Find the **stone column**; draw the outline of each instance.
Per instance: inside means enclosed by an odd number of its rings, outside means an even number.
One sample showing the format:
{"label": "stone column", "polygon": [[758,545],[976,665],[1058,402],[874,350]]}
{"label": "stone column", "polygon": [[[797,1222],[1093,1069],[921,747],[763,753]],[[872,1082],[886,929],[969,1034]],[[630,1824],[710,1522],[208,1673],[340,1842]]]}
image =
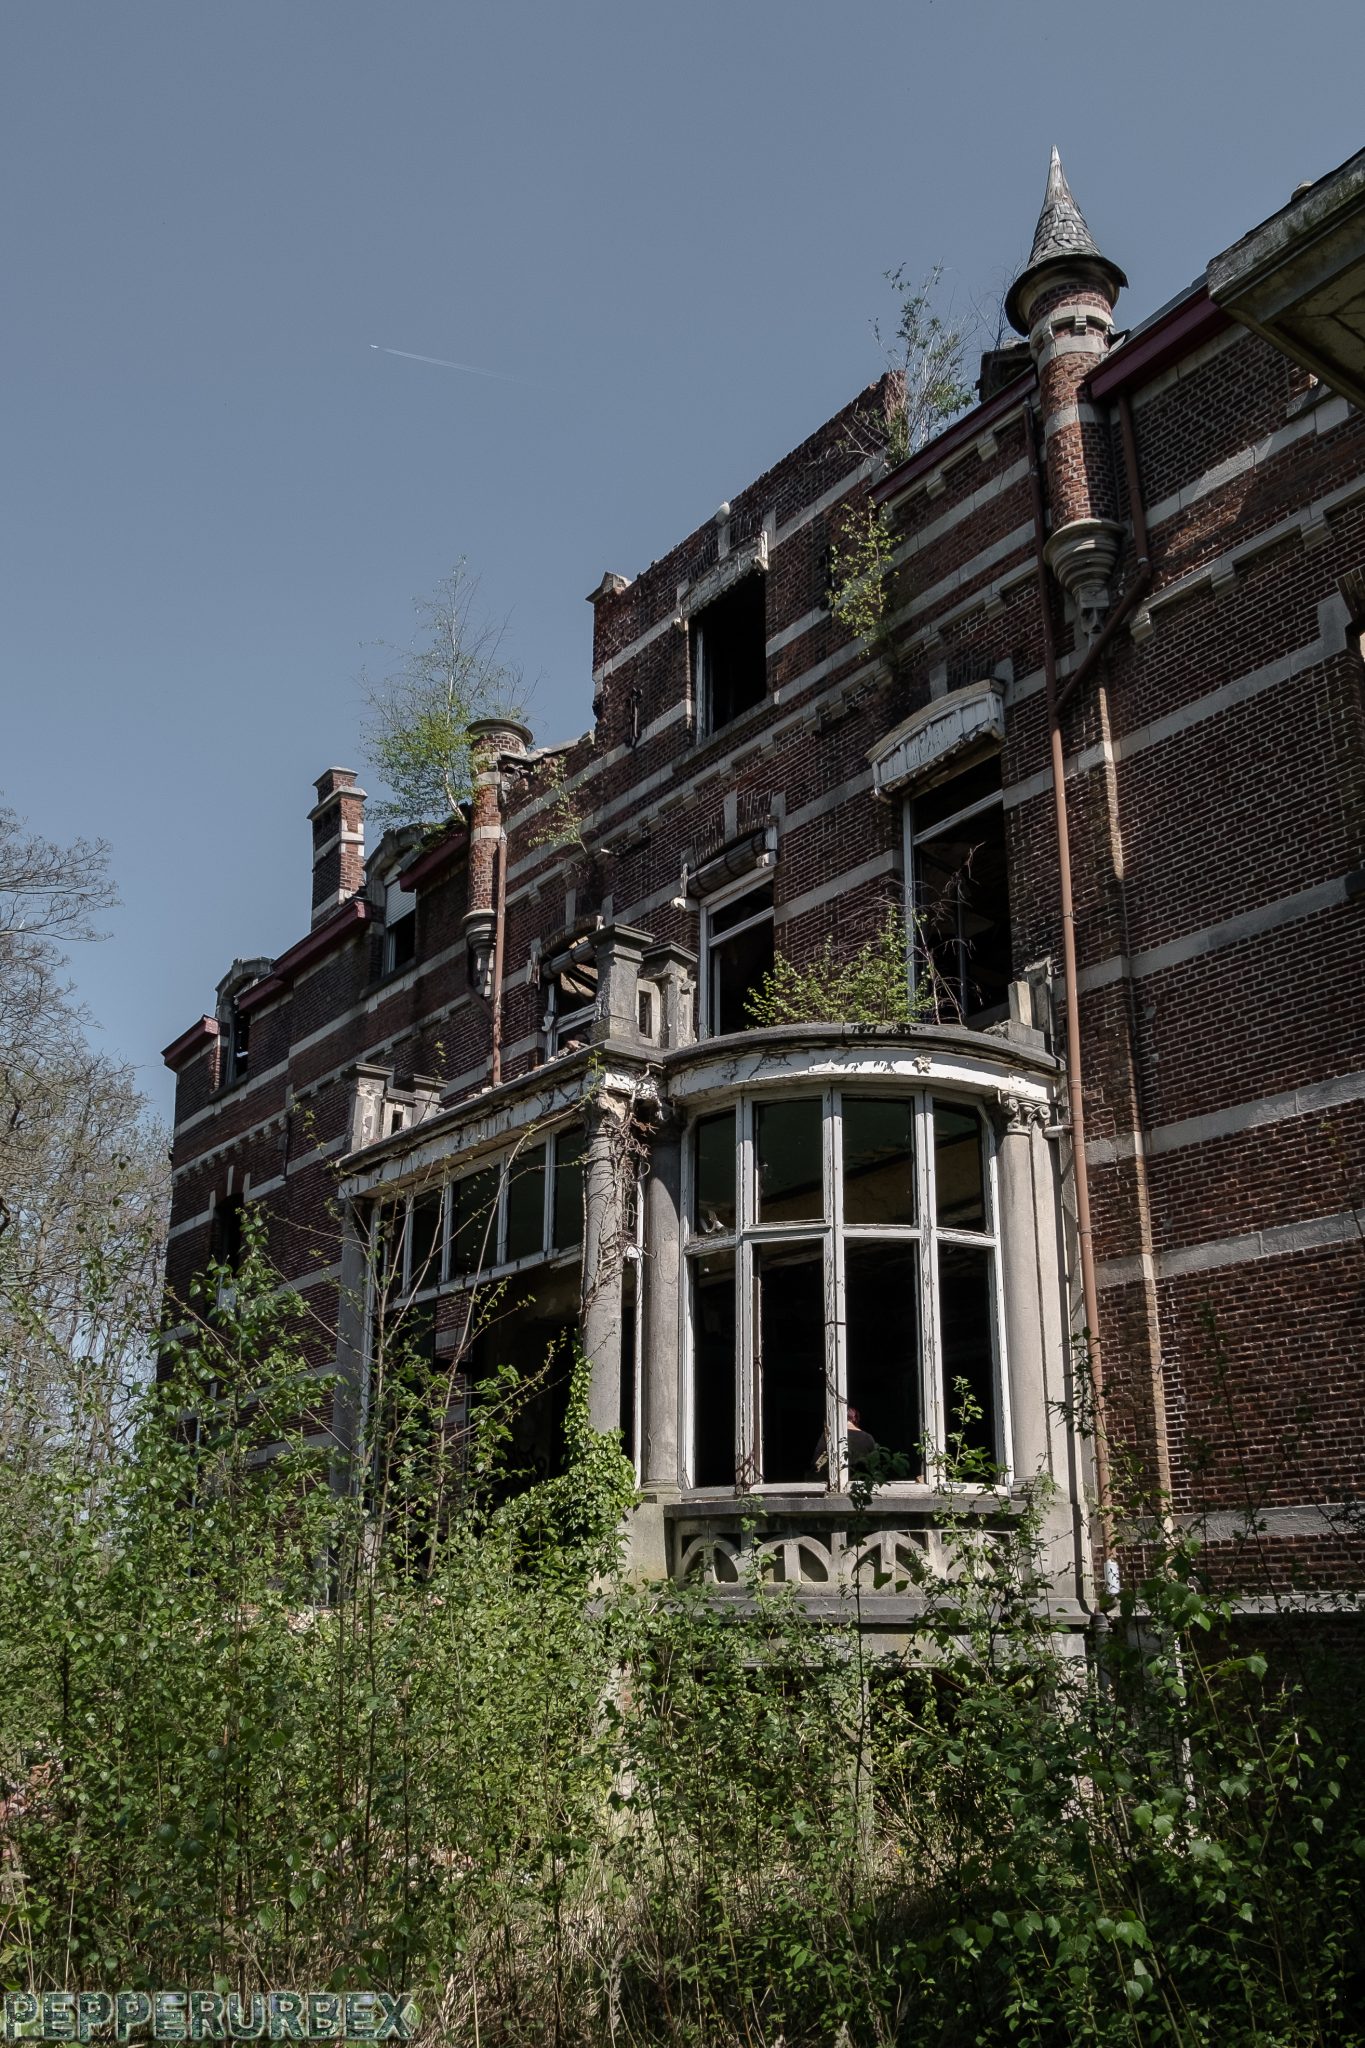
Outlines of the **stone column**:
{"label": "stone column", "polygon": [[1034,1146],[1047,1144],[1041,1135],[1043,1105],[1011,1096],[1003,1103],[1004,1121],[996,1150],[1005,1334],[1011,1418],[1010,1462],[1016,1482],[1029,1479],[1040,1470],[1065,1487],[1067,1474],[1055,1469],[1048,1403],[1060,1394],[1048,1369],[1040,1271],[1040,1236]]}
{"label": "stone column", "polygon": [[1088,1596],[1089,1541],[1086,1532],[1081,1440],[1067,1419],[1075,1393],[1069,1374],[1057,1159],[1053,1142],[1044,1135],[1049,1111],[1043,1103],[1006,1097],[997,1154],[1002,1283],[1011,1419],[1011,1462],[1015,1485],[1043,1474],[1056,1487],[1056,1495],[1046,1504],[1039,1533],[1041,1557],[1059,1603],[1085,1603]]}
{"label": "stone column", "polygon": [[642,1362],[644,1407],[642,1474],[644,1485],[657,1493],[666,1490],[676,1495],[680,1485],[679,1452],[679,1360],[681,1313],[681,1231],[680,1212],[681,1138],[677,1120],[669,1119],[656,1126],[645,1193],[644,1329]]}
{"label": "stone column", "polygon": [[616,1095],[601,1093],[589,1104],[585,1115],[586,1139],[584,1158],[584,1229],[582,1281],[581,1342],[591,1368],[589,1419],[593,1428],[604,1433],[619,1427],[622,1297],[627,1181],[634,1165],[626,1148],[629,1103]]}
{"label": "stone column", "polygon": [[368,1352],[367,1329],[369,1263],[368,1248],[362,1232],[363,1213],[359,1204],[347,1205],[341,1247],[336,1358],[337,1381],[333,1394],[332,1429],[337,1443],[332,1465],[332,1483],[336,1491],[355,1491],[361,1480],[355,1464],[357,1453],[362,1452]]}

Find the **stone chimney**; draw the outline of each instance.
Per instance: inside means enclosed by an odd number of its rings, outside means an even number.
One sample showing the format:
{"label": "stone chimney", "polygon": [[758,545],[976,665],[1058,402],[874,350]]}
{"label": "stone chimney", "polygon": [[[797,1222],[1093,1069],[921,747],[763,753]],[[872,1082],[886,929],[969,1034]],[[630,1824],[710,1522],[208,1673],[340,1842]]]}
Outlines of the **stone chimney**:
{"label": "stone chimney", "polygon": [[316,780],[318,800],[309,814],[313,833],[312,923],[315,927],[360,892],[364,882],[365,853],[364,810],[366,792],[357,785],[355,771],[332,766]]}
{"label": "stone chimney", "polygon": [[523,756],[533,739],[529,728],[506,716],[485,718],[471,723],[468,730],[474,762],[473,795],[468,862],[468,908],[464,921],[471,989],[487,999],[492,993],[492,972],[497,916],[497,855],[503,827],[503,756]]}
{"label": "stone chimney", "polygon": [[1110,601],[1109,585],[1122,531],[1117,519],[1118,504],[1107,427],[1079,389],[1107,354],[1113,339],[1113,306],[1127,280],[1123,272],[1100,252],[1073,197],[1054,146],[1045,196],[1028,264],[1007,294],[1005,309],[1012,326],[1027,337],[1039,378],[1039,403],[1051,515],[1051,533],[1045,550],[1048,563],[1077,607],[1081,637],[1088,640],[1098,631]]}

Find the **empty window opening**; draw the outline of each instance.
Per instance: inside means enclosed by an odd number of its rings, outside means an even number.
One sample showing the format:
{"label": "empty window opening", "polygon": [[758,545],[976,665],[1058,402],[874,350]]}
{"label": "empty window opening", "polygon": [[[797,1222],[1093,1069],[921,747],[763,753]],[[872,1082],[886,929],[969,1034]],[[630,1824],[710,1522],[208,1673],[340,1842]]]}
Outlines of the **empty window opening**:
{"label": "empty window opening", "polygon": [[250,1017],[240,1011],[234,1002],[223,1023],[220,1044],[220,1085],[227,1087],[244,1079],[249,1069],[250,1049]]}
{"label": "empty window opening", "polygon": [[416,896],[395,880],[386,885],[384,899],[385,928],[384,939],[384,973],[393,973],[412,963],[416,956],[417,926]]}
{"label": "empty window opening", "polygon": [[996,754],[912,800],[907,812],[911,882],[911,909],[915,925],[917,968],[927,986],[932,1012],[939,1020],[985,1025],[1006,1015],[1012,965],[1007,866],[1000,756]]}
{"label": "empty window opening", "polygon": [[706,906],[704,964],[706,978],[705,1009],[709,1034],[716,1035],[753,1028],[747,1007],[748,998],[759,989],[774,963],[774,883],[769,879],[716,907]]}
{"label": "empty window opening", "polygon": [[551,1055],[584,1048],[591,1043],[593,1024],[597,1014],[598,976],[596,958],[590,948],[585,945],[565,962],[557,963],[546,975],[548,1002],[545,1024]]}
{"label": "empty window opening", "polygon": [[747,574],[728,591],[695,615],[692,625],[694,675],[698,678],[703,732],[716,732],[766,697],[766,624],[765,579],[761,573]]}
{"label": "empty window opening", "polygon": [[240,1270],[244,1254],[244,1197],[239,1191],[223,1196],[214,1207],[211,1235],[211,1258],[234,1275]]}

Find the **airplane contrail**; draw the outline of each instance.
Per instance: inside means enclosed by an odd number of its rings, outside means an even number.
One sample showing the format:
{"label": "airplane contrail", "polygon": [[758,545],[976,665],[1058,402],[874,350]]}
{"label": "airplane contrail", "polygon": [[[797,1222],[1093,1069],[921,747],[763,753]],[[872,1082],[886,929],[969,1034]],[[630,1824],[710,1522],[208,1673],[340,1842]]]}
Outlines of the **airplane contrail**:
{"label": "airplane contrail", "polygon": [[498,380],[527,384],[529,380],[477,366],[371,343],[370,347],[374,351],[405,359]]}

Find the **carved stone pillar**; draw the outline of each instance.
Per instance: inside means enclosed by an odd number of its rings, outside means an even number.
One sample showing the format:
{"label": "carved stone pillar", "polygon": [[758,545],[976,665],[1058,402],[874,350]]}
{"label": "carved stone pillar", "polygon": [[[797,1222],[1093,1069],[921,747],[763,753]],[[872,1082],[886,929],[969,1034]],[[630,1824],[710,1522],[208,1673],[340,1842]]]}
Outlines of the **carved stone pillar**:
{"label": "carved stone pillar", "polygon": [[587,1106],[584,1163],[584,1227],[580,1340],[591,1367],[589,1419],[593,1428],[604,1433],[620,1427],[621,1386],[622,1284],[625,1245],[628,1183],[633,1174],[633,1161],[628,1149],[629,1103],[616,1095],[601,1093]]}
{"label": "carved stone pillar", "polygon": [[[1036,1102],[1008,1096],[1003,1103],[1004,1122],[997,1149],[1003,1300],[1011,1418],[1010,1462],[1016,1480],[1026,1480],[1041,1471],[1065,1486],[1066,1473],[1057,1471],[1049,1403],[1060,1399],[1059,1364],[1049,1360],[1040,1238],[1045,1191],[1050,1195],[1051,1166],[1042,1132],[1047,1110]],[[1047,1278],[1055,1294],[1060,1284],[1060,1275],[1052,1271]]]}
{"label": "carved stone pillar", "polygon": [[642,1475],[645,1486],[677,1494],[680,1484],[679,1455],[679,1360],[681,1303],[680,1189],[681,1171],[681,1137],[676,1120],[663,1121],[654,1132],[649,1176],[645,1184],[645,1271],[643,1369],[644,1409]]}
{"label": "carved stone pillar", "polygon": [[364,1210],[360,1204],[347,1204],[341,1248],[336,1359],[337,1380],[333,1393],[332,1430],[337,1443],[332,1468],[332,1484],[337,1491],[354,1491],[361,1483],[356,1459],[363,1454],[368,1350],[367,1331],[369,1262],[367,1241],[363,1232]]}

